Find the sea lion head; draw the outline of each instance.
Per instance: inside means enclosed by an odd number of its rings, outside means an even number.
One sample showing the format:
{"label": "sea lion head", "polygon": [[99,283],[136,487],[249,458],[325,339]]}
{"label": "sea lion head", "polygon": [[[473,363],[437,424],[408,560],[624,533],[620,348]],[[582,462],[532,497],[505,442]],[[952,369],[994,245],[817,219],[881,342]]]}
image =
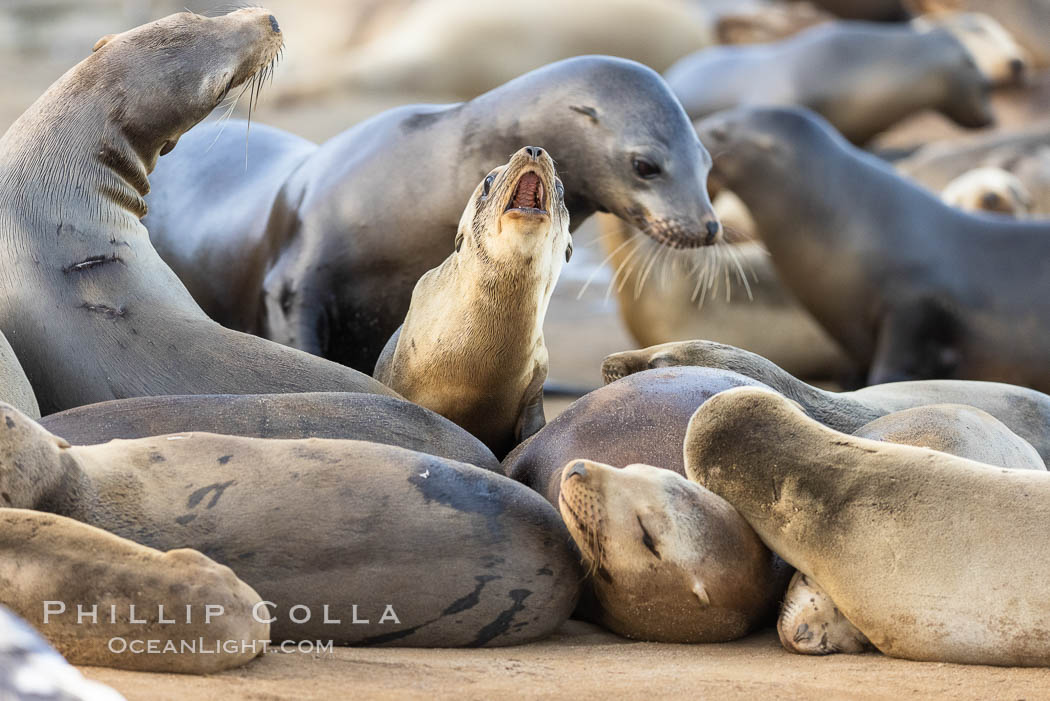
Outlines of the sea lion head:
{"label": "sea lion head", "polygon": [[931,30],[930,35],[943,34],[946,55],[941,80],[945,81],[942,101],[937,106],[938,111],[959,125],[966,128],[982,128],[995,124],[995,116],[991,101],[992,82],[979,67],[976,58],[957,36],[947,29],[941,27]]}
{"label": "sea lion head", "polygon": [[602,365],[602,374],[606,385],[629,375],[650,369],[684,366],[704,367],[728,370],[752,377],[762,377],[766,376],[765,367],[768,363],[759,356],[735,347],[707,340],[695,340],[664,343],[641,349],[625,351],[611,354],[604,359]]}
{"label": "sea lion head", "polygon": [[131,144],[152,168],[151,160],[172,150],[179,136],[204,118],[233,90],[255,76],[266,77],[259,72],[274,61],[284,41],[276,18],[263,8],[245,8],[223,16],[207,17],[188,12],[178,13],[122,33],[103,37],[96,43],[92,55],[81,64],[79,85],[90,84],[107,100],[111,118],[120,123]]}
{"label": "sea lion head", "polygon": [[920,31],[929,31],[936,27],[942,27],[952,34],[967,50],[986,79],[996,86],[1018,85],[1024,82],[1028,61],[1024,50],[1000,23],[988,15],[980,13],[945,11],[922,16],[913,20],[912,24]]}
{"label": "sea lion head", "polygon": [[1029,218],[1034,204],[1033,197],[1023,183],[1016,175],[1000,168],[990,167],[982,167],[968,171],[951,181],[942,192],[942,200],[948,204],[966,211],[977,212],[987,212],[1021,218]]}
{"label": "sea lion head", "polygon": [[[455,241],[456,255],[473,257],[506,273],[528,269],[548,276],[551,288],[563,265],[571,255],[571,238],[569,232],[569,214],[564,201],[564,187],[556,172],[552,157],[541,147],[526,146],[513,155],[508,163],[491,171],[475,189],[462,216]],[[523,267],[522,260],[530,264]]]}
{"label": "sea lion head", "polygon": [[62,456],[64,450],[70,447],[66,441],[50,433],[36,422],[6,403],[0,402],[0,508],[16,508],[35,509],[61,481],[65,473]]}
{"label": "sea lion head", "polygon": [[[569,206],[574,213],[585,201],[584,211],[609,211],[662,244],[677,248],[692,248],[717,243],[723,230],[707,193],[706,178],[711,165],[710,155],[697,137],[682,106],[660,74],[635,61],[605,56],[581,56],[551,64],[517,80],[537,83],[549,102],[541,116],[558,129],[548,137],[566,164],[565,183],[571,194]],[[530,101],[538,88],[529,85]]]}
{"label": "sea lion head", "polygon": [[801,572],[796,572],[790,582],[777,624],[778,635],[784,648],[791,652],[808,655],[823,655],[839,653],[856,654],[873,648],[868,638],[846,618],[822,588]]}
{"label": "sea lion head", "polygon": [[594,592],[603,609],[603,623],[626,637],[673,642],[709,642],[732,639],[745,633],[766,605],[756,573],[769,566],[772,556],[735,510],[718,496],[670,471],[646,465],[630,465],[622,469],[587,460],[571,460],[562,471],[559,510],[592,573]]}

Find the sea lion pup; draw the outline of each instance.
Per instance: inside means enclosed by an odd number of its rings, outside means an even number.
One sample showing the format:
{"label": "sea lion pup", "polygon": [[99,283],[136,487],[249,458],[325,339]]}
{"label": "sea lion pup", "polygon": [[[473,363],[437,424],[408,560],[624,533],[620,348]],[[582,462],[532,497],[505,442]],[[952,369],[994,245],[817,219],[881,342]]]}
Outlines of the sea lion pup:
{"label": "sea lion pup", "polygon": [[181,134],[206,116],[229,91],[251,79],[273,60],[283,42],[276,20],[268,11],[254,7],[212,19],[183,12],[99,41],[93,54],[62,76],[0,137],[0,327],[22,362],[44,413],[115,398],[163,394],[281,392],[319,390],[361,391],[394,394],[372,379],[308,355],[220,327],[202,312],[177,278],[155,252],[139,219],[147,211],[143,199],[149,188],[147,176],[159,156],[172,148]]}
{"label": "sea lion pup", "polygon": [[739,373],[775,390],[799,403],[809,415],[828,426],[849,434],[882,416],[914,407],[942,404],[960,404],[979,408],[994,417],[1036,449],[1046,464],[1050,464],[1050,396],[1031,389],[1000,383],[972,381],[938,380],[891,383],[848,392],[829,392],[800,381],[766,359],[744,350],[708,341],[696,340],[613,354],[604,359],[602,370],[605,381],[614,383],[624,377],[653,368],[667,369],[682,366],[704,367]]}
{"label": "sea lion pup", "polygon": [[[606,216],[600,216],[601,244],[615,273],[610,285],[615,289],[620,317],[639,347],[702,337],[746,349],[770,359],[798,377],[837,380],[855,373],[855,368],[843,350],[779,281],[768,253],[759,242],[721,243],[702,249],[667,252],[622,221]],[[730,232],[725,215],[719,216]]]}
{"label": "sea lion pup", "polygon": [[839,433],[807,417],[793,402],[775,392],[757,388],[737,388],[712,397],[691,419],[684,446],[688,477],[723,497],[739,511],[768,547],[822,587],[841,611],[881,652],[895,657],[952,663],[1040,666],[1050,662],[1050,604],[1045,595],[1046,558],[1030,544],[1043,536],[1050,513],[1050,474],[1041,471],[1004,469],[921,448],[873,441]]}
{"label": "sea lion pup", "polygon": [[796,571],[790,580],[777,622],[777,632],[782,645],[788,651],[802,655],[856,654],[875,649],[867,637],[846,618],[823,589],[800,571]]}
{"label": "sea lion pup", "polygon": [[199,395],[144,397],[119,400],[84,406],[47,416],[39,422],[45,429],[75,445],[99,444],[115,439],[132,439],[176,433],[199,432],[273,439],[320,438],[361,440],[402,447],[500,472],[500,464],[490,450],[476,438],[444,417],[406,400],[365,393],[287,393],[266,395]]}
{"label": "sea lion pup", "polygon": [[1050,4],[1039,0],[901,0],[909,11],[915,14],[931,14],[935,15],[946,12],[966,11],[984,13],[996,19],[1026,51],[1032,67],[1043,68],[1050,66],[1050,48],[1047,44],[1046,38],[1050,28]]}
{"label": "sea lion pup", "polygon": [[725,109],[747,104],[807,106],[823,115],[850,141],[861,145],[909,115],[933,108],[963,127],[974,128],[990,125],[994,120],[988,94],[989,83],[964,45],[945,27],[921,33],[910,27],[843,22],[821,24],[784,40],[766,45],[713,47],[683,58],[666,72],[666,79],[691,118],[698,119]]}
{"label": "sea lion pup", "polygon": [[337,644],[388,644],[419,647],[496,646],[524,643],[547,636],[569,616],[576,604],[582,572],[559,513],[539,496],[509,479],[479,468],[394,446],[358,441],[316,439],[278,440],[191,433],[71,447],[7,405],[0,405],[0,490],[16,508],[32,508],[68,516],[155,549],[190,547],[227,566],[260,594],[270,612],[271,634],[276,639],[332,640]]}
{"label": "sea lion pup", "polygon": [[32,387],[13,349],[4,335],[0,332],[0,401],[7,402],[32,418],[39,418],[40,410]]}
{"label": "sea lion pup", "polygon": [[788,568],[764,546],[740,515],[722,498],[666,469],[634,463],[621,469],[588,460],[575,460],[564,466],[558,505],[563,518],[588,567],[598,609],[595,620],[616,633],[634,639],[680,643],[725,642],[742,636],[767,619],[783,593]]}
{"label": "sea lion pup", "polygon": [[1014,469],[1047,470],[1046,464],[1033,446],[988,413],[974,407],[958,404],[935,404],[890,413],[865,425],[852,433],[858,437],[932,449],[991,465]]}
{"label": "sea lion pup", "polygon": [[1004,215],[1019,219],[1030,218],[1034,204],[1033,198],[1021,180],[1016,175],[1000,168],[982,167],[967,172],[950,182],[941,194],[941,198],[945,203],[965,211],[974,212],[986,212]]}
{"label": "sea lion pup", "polygon": [[500,458],[544,425],[543,386],[548,370],[548,354],[543,337],[543,320],[562,265],[571,257],[570,217],[563,201],[564,190],[551,158],[542,148],[529,146],[518,151],[506,165],[495,169],[477,186],[461,218],[454,251],[441,265],[425,274],[416,285],[405,322],[391,338],[377,363],[374,377],[412,401],[450,419],[480,439]]}
{"label": "sea lion pup", "polygon": [[318,146],[277,129],[253,127],[247,149],[252,168],[246,174],[244,123],[204,124],[184,136],[178,149],[159,164],[146,222],[156,246],[210,316],[231,328],[255,333],[371,373],[383,347],[404,320],[417,280],[452,254],[463,206],[489,169],[528,143],[557,155],[572,230],[597,210],[610,211],[671,247],[695,247],[716,242],[721,232],[705,188],[710,159],[680,105],[659,74],[637,63],[609,57],[585,56],[547,65],[467,102],[450,105],[413,105],[387,111]]}
{"label": "sea lion pup", "polygon": [[1,698],[31,701],[43,701],[47,699],[66,701],[125,701],[123,696],[103,684],[87,679],[50,646],[43,639],[36,630],[4,607],[0,606],[0,691]]}
{"label": "sea lion pup", "polygon": [[979,69],[994,86],[1007,86],[1023,84],[1027,70],[1027,54],[1006,29],[989,15],[977,12],[945,12],[918,17],[911,22],[911,26],[921,32],[932,31],[940,27],[947,29],[966,47]]}
{"label": "sea lion pup", "polygon": [[226,568],[192,549],[178,549],[163,553],[65,517],[17,508],[1,508],[0,517],[0,579],[5,583],[0,602],[35,626],[61,654],[74,664],[103,666],[140,671],[205,674],[241,666],[263,653],[263,643],[269,640],[268,615],[258,594]]}
{"label": "sea lion pup", "polygon": [[601,463],[619,467],[644,461],[684,475],[684,465],[680,448],[689,419],[697,407],[719,391],[742,385],[761,385],[756,381],[735,373],[703,368],[669,368],[640,373],[590,392],[575,402],[531,438],[513,450],[503,461],[504,474],[535,490],[557,506],[562,482],[562,470],[566,464],[582,455]]}
{"label": "sea lion pup", "polygon": [[[803,109],[753,108],[725,112],[702,121],[697,127],[705,143],[724,149],[713,173],[749,207],[782,281],[863,369],[867,368],[868,384],[914,379],[952,378],[1006,382],[1050,391],[1050,297],[1030,294],[1032,290],[1050,289],[1050,221],[1023,221],[961,212],[896,174],[885,162],[848,144],[821,118]],[[796,175],[813,162],[821,165],[803,179]]]}

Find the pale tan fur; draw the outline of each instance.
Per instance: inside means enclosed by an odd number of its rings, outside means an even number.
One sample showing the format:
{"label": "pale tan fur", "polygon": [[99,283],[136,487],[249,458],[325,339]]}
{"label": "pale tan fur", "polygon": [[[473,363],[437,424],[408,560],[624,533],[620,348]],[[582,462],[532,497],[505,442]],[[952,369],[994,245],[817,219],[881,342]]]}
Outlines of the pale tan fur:
{"label": "pale tan fur", "polygon": [[1021,219],[1031,218],[1034,205],[1033,197],[1020,179],[1015,175],[1001,168],[989,167],[980,167],[969,171],[952,180],[943,191],[941,197],[944,202],[965,211],[997,213]]}

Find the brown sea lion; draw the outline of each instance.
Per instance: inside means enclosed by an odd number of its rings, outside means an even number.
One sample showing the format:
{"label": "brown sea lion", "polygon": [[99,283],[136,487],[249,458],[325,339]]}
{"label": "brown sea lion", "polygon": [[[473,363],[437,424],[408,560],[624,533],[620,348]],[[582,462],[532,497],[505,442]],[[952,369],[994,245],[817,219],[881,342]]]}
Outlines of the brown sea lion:
{"label": "brown sea lion", "polygon": [[273,639],[331,640],[336,644],[388,644],[419,647],[494,646],[522,643],[547,636],[571,614],[578,596],[581,573],[561,518],[551,505],[521,485],[480,468],[394,446],[358,441],[316,439],[280,440],[189,433],[72,447],[8,405],[0,405],[0,493],[11,506],[58,513],[159,550],[190,547],[229,567],[265,600]]}
{"label": "brown sea lion", "polygon": [[[1031,292],[1050,288],[1050,223],[962,213],[899,176],[882,161],[849,145],[818,115],[801,109],[751,108],[724,112],[700,122],[697,129],[705,143],[724,150],[713,173],[747,204],[782,281],[867,373],[870,384],[913,379],[942,378],[999,381],[1050,391],[1050,297]],[[803,179],[796,175],[813,163],[821,164]]]}
{"label": "brown sea lion", "polygon": [[950,182],[941,194],[941,198],[945,203],[965,211],[997,213],[1019,219],[1030,218],[1034,204],[1034,199],[1022,181],[1016,175],[1000,168],[981,167],[968,171]]}
{"label": "brown sea lion", "polygon": [[284,42],[276,21],[267,10],[252,8],[213,18],[183,12],[99,41],[94,52],[59,79],[0,137],[0,327],[20,359],[44,414],[80,405],[123,397],[164,394],[279,392],[321,390],[392,392],[370,378],[299,352],[228,330],[208,318],[153,249],[142,223],[150,173],[160,155],[172,149],[180,135],[206,116],[233,89],[250,80],[260,80]]}
{"label": "brown sea lion", "polygon": [[1050,472],[1004,469],[926,449],[868,440],[840,433],[808,418],[796,404],[771,390],[738,387],[709,399],[692,418],[684,446],[689,477],[727,500],[741,513],[767,546],[823,588],[843,614],[884,654],[910,659],[969,664],[1044,666],[1050,664],[1050,603],[1045,595],[1046,554],[1030,545],[1041,538],[1050,514]]}
{"label": "brown sea lion", "polygon": [[568,212],[564,203],[564,190],[551,157],[540,147],[527,146],[518,151],[507,164],[492,171],[476,188],[462,214],[454,251],[441,265],[426,273],[416,284],[406,319],[388,342],[376,366],[374,377],[410,400],[447,417],[482,440],[500,458],[544,425],[543,386],[548,370],[548,355],[543,336],[543,320],[562,266],[572,254]]}
{"label": "brown sea lion", "polygon": [[384,112],[318,146],[280,130],[253,125],[247,156],[252,167],[245,173],[245,124],[204,124],[185,135],[176,150],[158,165],[146,223],[155,246],[211,317],[232,328],[252,332],[371,373],[382,348],[403,321],[417,280],[452,254],[463,204],[489,169],[528,143],[557,155],[573,229],[597,210],[611,211],[670,247],[695,247],[715,242],[721,233],[705,189],[710,160],[676,98],[659,75],[636,62],[588,55],[540,68],[472,100],[459,104],[406,106]]}

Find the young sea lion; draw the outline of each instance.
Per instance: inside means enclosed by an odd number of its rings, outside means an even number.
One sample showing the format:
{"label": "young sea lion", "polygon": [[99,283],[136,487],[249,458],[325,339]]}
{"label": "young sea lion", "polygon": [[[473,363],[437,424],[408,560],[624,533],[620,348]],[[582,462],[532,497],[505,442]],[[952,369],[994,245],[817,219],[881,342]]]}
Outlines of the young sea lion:
{"label": "young sea lion", "polygon": [[44,413],[115,398],[162,394],[274,392],[317,390],[363,391],[394,394],[370,378],[299,352],[222,328],[206,316],[150,244],[140,219],[146,212],[144,197],[149,189],[148,175],[160,155],[171,151],[181,134],[205,117],[232,89],[259,75],[281,48],[283,39],[275,18],[266,10],[252,7],[216,18],[183,12],[99,41],[93,54],[64,74],[0,137],[0,327],[22,362]]}
{"label": "young sea lion", "polygon": [[1033,198],[1021,180],[1014,174],[999,168],[981,167],[967,172],[950,182],[941,194],[941,198],[945,203],[965,211],[996,213],[1020,219],[1030,218],[1034,204]]}
{"label": "young sea lion", "polygon": [[954,663],[1035,666],[1050,665],[1050,603],[1045,595],[1048,561],[1044,551],[1030,546],[1041,538],[1050,514],[1050,472],[1004,469],[926,449],[874,441],[839,433],[807,417],[797,405],[776,392],[759,388],[738,388],[716,395],[701,407],[691,421],[684,446],[688,477],[728,500],[754,528],[765,544],[825,590],[845,617],[884,654],[911,659]]}
{"label": "young sea lion", "polygon": [[162,160],[153,178],[156,186],[146,221],[154,244],[211,317],[232,328],[252,332],[371,373],[385,343],[405,318],[416,281],[450,255],[464,203],[490,168],[528,143],[557,155],[573,229],[597,210],[611,211],[670,247],[694,247],[716,242],[721,230],[706,193],[706,176],[711,160],[677,100],[657,73],[636,63],[610,57],[586,56],[560,61],[525,75],[468,102],[451,105],[411,105],[384,112],[318,146],[277,129],[253,127],[247,147],[251,170],[246,173],[244,123],[204,124],[188,133],[171,156]]}
{"label": "young sea lion", "polygon": [[1034,447],[1046,463],[1050,462],[1050,396],[1027,388],[992,382],[937,380],[891,383],[848,392],[829,392],[802,382],[764,358],[744,350],[713,342],[696,340],[613,354],[605,359],[602,370],[606,382],[615,382],[621,378],[653,368],[668,369],[681,366],[695,366],[730,371],[753,379],[798,402],[810,416],[836,430],[851,433],[886,414],[916,407],[941,404],[959,404],[975,407],[988,413]]}
{"label": "young sea lion", "polygon": [[869,384],[911,379],[948,378],[1001,381],[1050,391],[1050,297],[1031,292],[1050,288],[1050,223],[967,214],[946,205],[935,196],[900,177],[883,161],[848,144],[819,116],[802,109],[754,108],[725,112],[702,121],[697,128],[704,142],[724,150],[713,173],[747,204],[783,282],[867,373]]}
{"label": "young sea lion", "polygon": [[336,644],[388,644],[429,647],[511,645],[546,637],[570,615],[578,597],[581,571],[558,513],[538,495],[511,480],[476,467],[390,445],[348,440],[278,440],[189,433],[72,447],[9,406],[0,404],[0,493],[11,506],[58,513],[159,550],[190,547],[227,566],[262,596],[271,614],[269,627],[275,639],[333,640]]}
{"label": "young sea lion", "polygon": [[807,106],[825,116],[848,140],[861,145],[904,118],[925,109],[936,109],[960,125],[971,128],[987,126],[994,120],[988,96],[989,83],[964,45],[947,27],[921,32],[909,27],[843,22],[822,24],[787,39],[767,45],[717,47],[700,51],[679,61],[666,72],[667,81],[693,120],[718,111],[747,104]]}
{"label": "young sea lion", "polygon": [[415,286],[406,321],[390,339],[377,364],[374,377],[412,401],[454,421],[480,439],[499,457],[544,426],[543,387],[548,368],[548,354],[543,338],[543,320],[562,265],[570,258],[569,215],[564,203],[564,190],[551,158],[542,148],[529,146],[518,151],[507,164],[494,170],[475,188],[461,219],[454,252],[438,267],[425,274]]}

